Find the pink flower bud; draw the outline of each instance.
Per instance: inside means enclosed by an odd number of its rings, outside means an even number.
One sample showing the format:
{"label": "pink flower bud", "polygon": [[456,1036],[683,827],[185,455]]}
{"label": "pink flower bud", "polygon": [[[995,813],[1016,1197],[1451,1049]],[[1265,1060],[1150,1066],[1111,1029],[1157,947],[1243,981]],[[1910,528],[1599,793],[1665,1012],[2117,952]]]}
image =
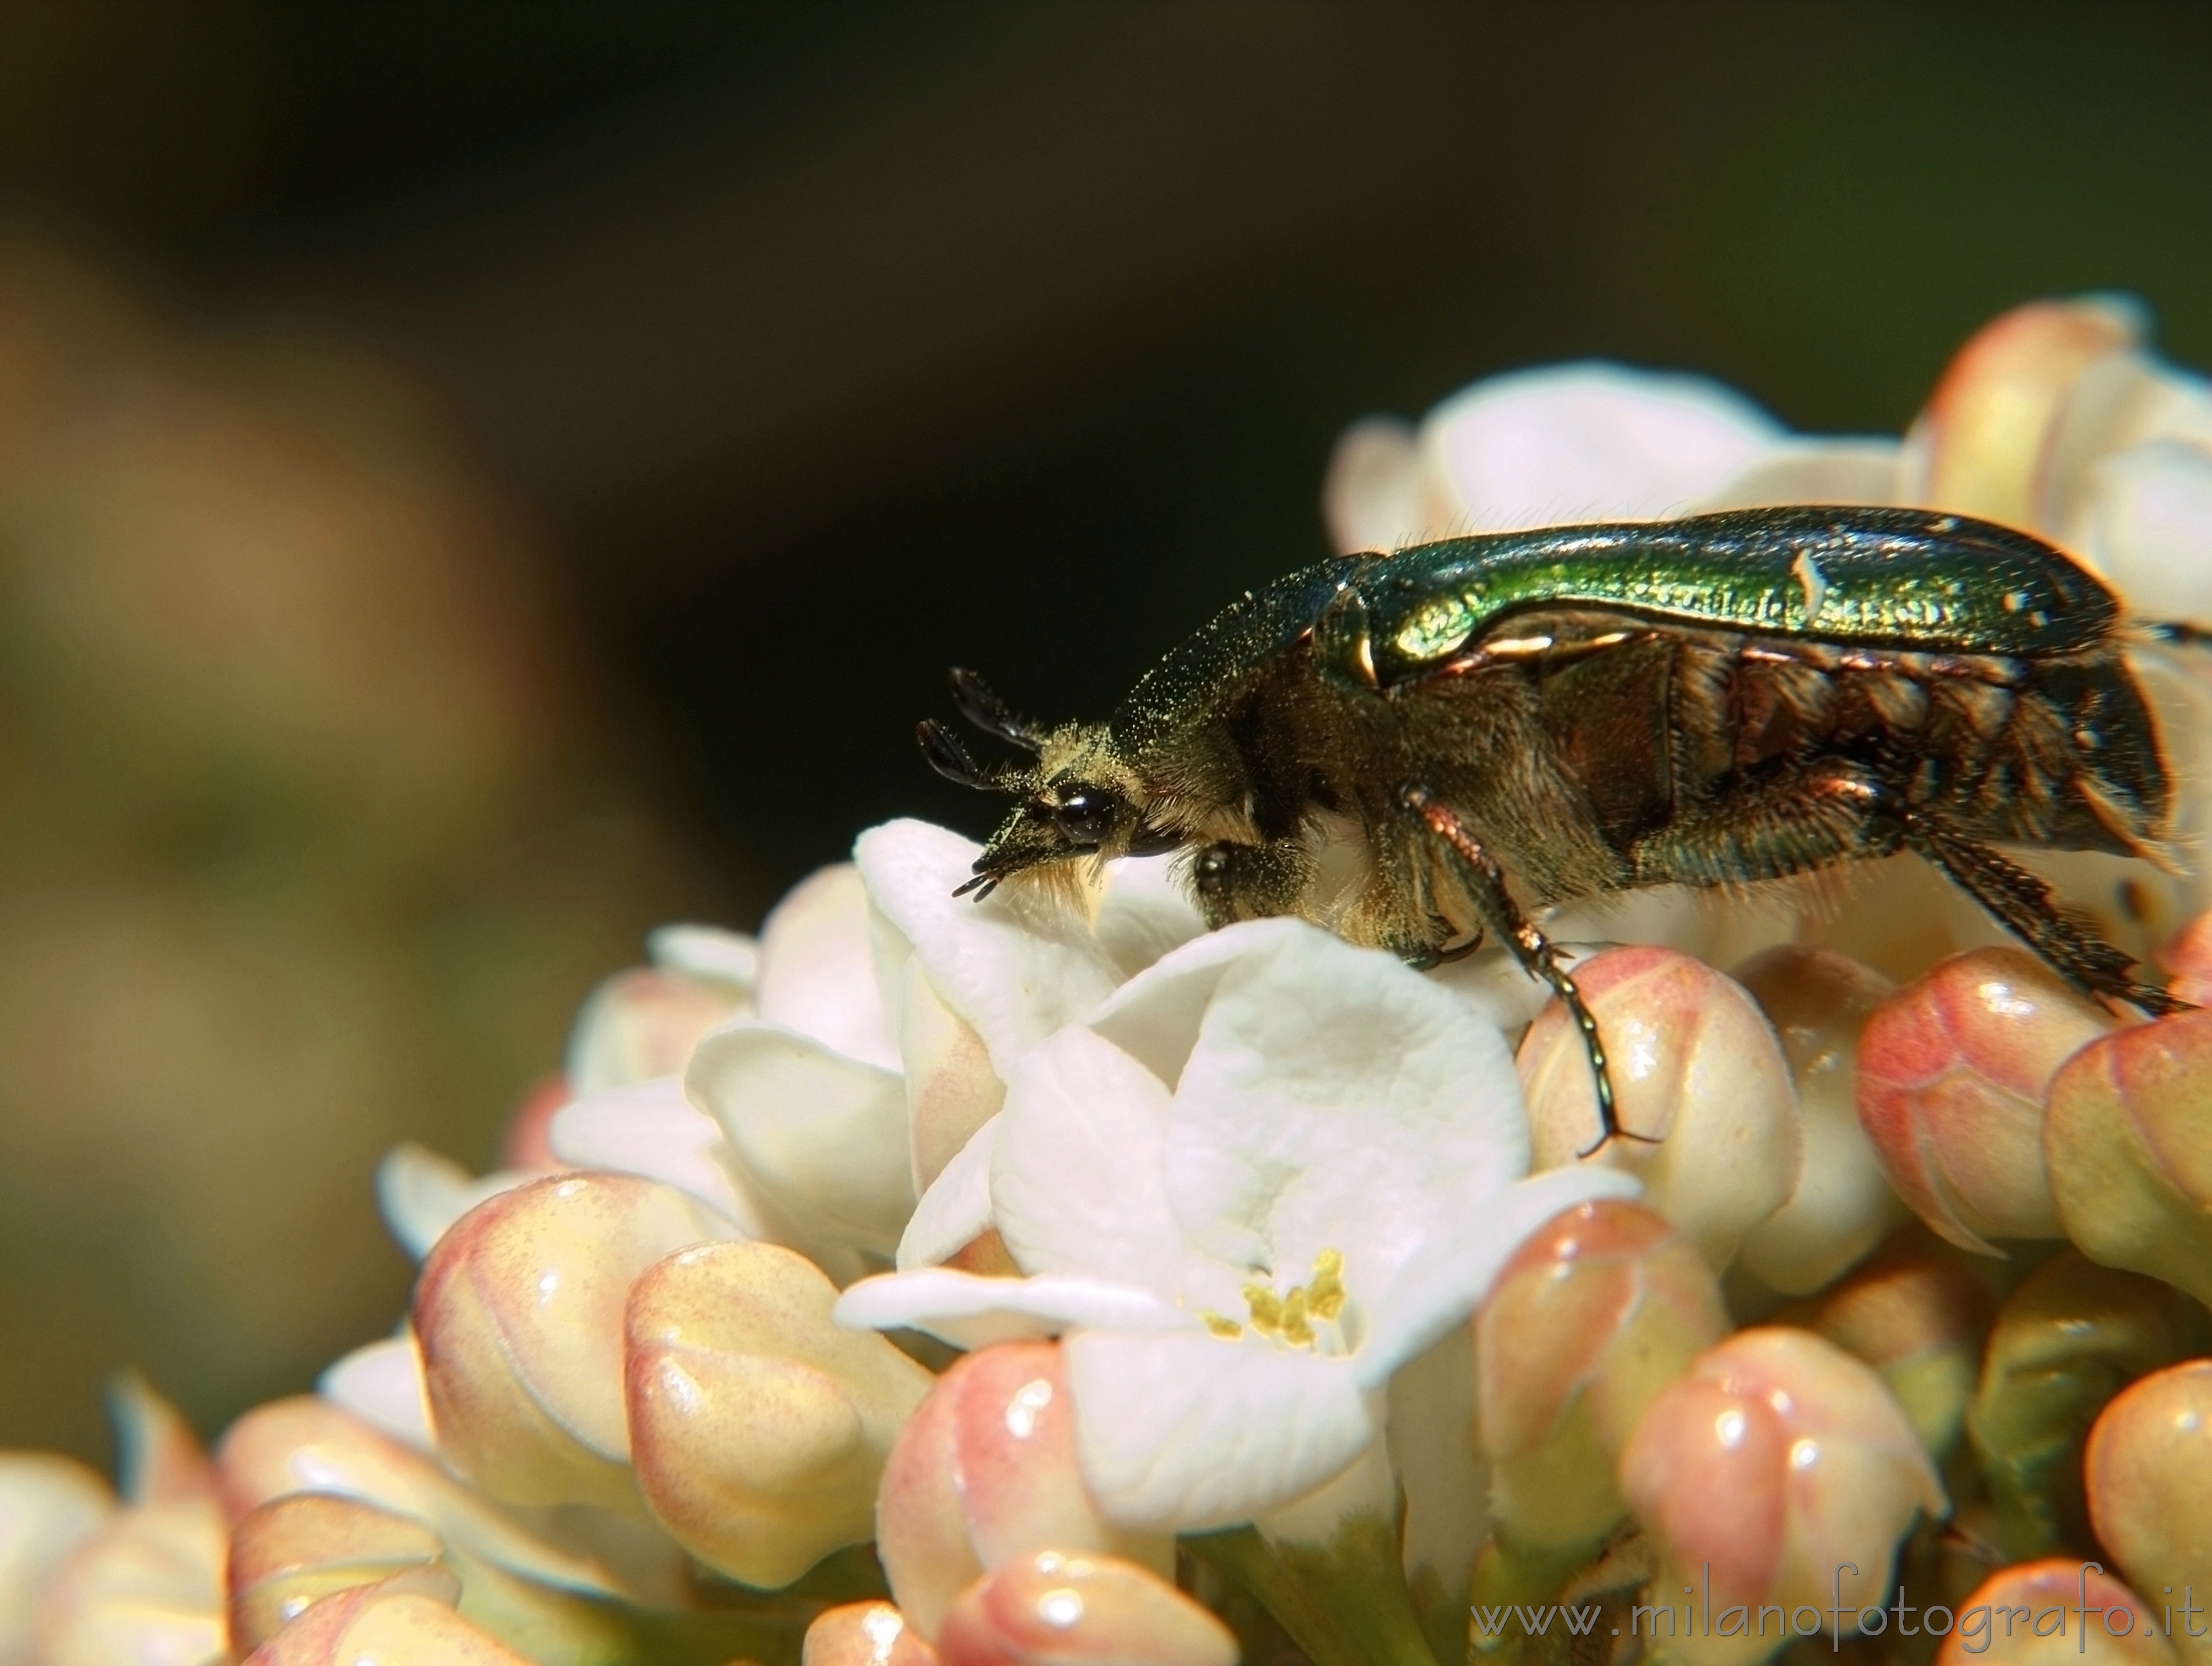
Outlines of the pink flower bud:
{"label": "pink flower bud", "polygon": [[2116,1031],[2085,1047],[2065,1063],[2052,1081],[2043,1142],[2057,1210],[2067,1233],[2093,1260],[2155,1275],[2205,1300],[2212,1300],[2212,1012],[2194,1012]]}
{"label": "pink flower bud", "polygon": [[647,1269],[631,1287],[627,1314],[629,1423],[637,1483],[653,1514],[690,1553],[716,1569],[755,1587],[778,1588],[801,1575],[830,1551],[870,1538],[878,1480],[897,1432],[932,1387],[931,1375],[878,1334],[840,1329],[830,1319],[837,1290],[810,1261],[779,1246],[747,1243],[705,1245],[678,1252]]}
{"label": "pink flower bud", "polygon": [[2212,1636],[2191,1635],[2191,1626],[2210,1630],[2197,1582],[2212,1580],[2212,1360],[2193,1359],[2142,1377],[2112,1400],[2090,1431],[2083,1463],[2089,1514],[2098,1541],[2108,1548],[2134,1589],[2155,1606],[2197,1605],[2197,1617],[2177,1616],[2171,1636],[2184,1659],[2199,1662],[2212,1659]]}
{"label": "pink flower bud", "polygon": [[1043,1551],[1010,1562],[969,1587],[945,1615],[938,1653],[945,1666],[1059,1666],[1095,1662],[1099,1666],[1235,1666],[1239,1655],[1234,1636],[1207,1610],[1152,1573],[1120,1559]]}
{"label": "pink flower bud", "polygon": [[1869,1017],[1895,987],[1880,973],[1833,952],[1802,945],[1784,945],[1761,954],[1735,974],[1777,1031],[1800,1106],[1803,1155],[1790,1198],[1747,1236],[1739,1260],[1744,1270],[1774,1289],[1797,1296],[1821,1289],[1870,1251],[1887,1232],[1910,1217],[1882,1173],[1880,1159],[1857,1118],[1856,1085],[1859,1040]]}
{"label": "pink flower bud", "polygon": [[578,1172],[547,1177],[496,1196],[471,1211],[438,1241],[424,1264],[412,1310],[434,1430],[446,1462],[493,1496],[520,1504],[586,1502],[635,1511],[638,1506],[630,1475],[623,1383],[623,1309],[630,1285],[647,1267],[678,1249],[733,1235],[730,1225],[679,1189],[629,1176]]}
{"label": "pink flower bud", "polygon": [[2085,1538],[2080,1457],[2084,1433],[2108,1401],[2129,1381],[2197,1351],[2207,1341],[2203,1312],[2178,1291],[2156,1280],[2096,1265],[2069,1250],[2037,1268],[2005,1300],[1987,1341],[1980,1382],[1966,1426],[1996,1511],[2000,1542],[2008,1557],[2023,1560]]}
{"label": "pink flower bud", "polygon": [[[1577,965],[1573,973],[1604,1038],[1620,1124],[1644,1140],[1613,1140],[1585,1159],[1627,1170],[1644,1182],[1645,1202],[1674,1224],[1716,1270],[1727,1266],[1747,1232],[1785,1201],[1797,1183],[1801,1152],[1797,1111],[1787,1067],[1773,1031],[1748,994],[1734,982],[1687,956],[1655,946],[1608,949]],[[1519,1050],[1519,1070],[1529,1107],[1536,1170],[1560,1167],[1582,1158],[1600,1135],[1595,1088],[1580,1036],[1556,1001],[1536,1018]]]}
{"label": "pink flower bud", "polygon": [[417,1520],[334,1493],[302,1493],[273,1500],[246,1515],[232,1530],[228,1561],[229,1633],[234,1650],[245,1652],[262,1645],[313,1603],[337,1593],[411,1575],[409,1587],[449,1602],[459,1600],[459,1583],[445,1566],[445,1546],[437,1534]]}
{"label": "pink flower bud", "polygon": [[531,1663],[460,1616],[449,1601],[398,1584],[360,1586],[325,1598],[308,1608],[246,1657],[246,1666],[531,1666]]}
{"label": "pink flower bud", "polygon": [[499,1169],[529,1173],[553,1172],[570,1167],[551,1148],[551,1125],[558,1112],[577,1098],[564,1073],[556,1073],[543,1079],[526,1095],[509,1117],[501,1141]]}
{"label": "pink flower bud", "polygon": [[2168,991],[2176,998],[2198,1006],[2212,1006],[2212,909],[2194,915],[2157,954],[2157,962],[2172,975]]}
{"label": "pink flower bud", "polygon": [[897,1608],[886,1602],[851,1603],[826,1610],[814,1620],[805,1635],[801,1666],[938,1666],[939,1657],[936,1651],[914,1633]]}
{"label": "pink flower bud", "polygon": [[1916,1225],[1820,1298],[1808,1322],[1813,1329],[1875,1369],[1908,1414],[1924,1447],[1939,1462],[1949,1454],[1962,1430],[1980,1369],[1983,1335],[1996,1301],[1988,1281],[1964,1264],[1961,1254]]}
{"label": "pink flower bud", "polygon": [[1990,1576],[1960,1603],[1953,1625],[1936,1656],[1937,1666],[2055,1666],[2088,1660],[2097,1666],[2171,1666],[2176,1657],[2163,1636],[2160,1617],[2124,1584],[2091,1562],[2069,1556],[2005,1567]]}
{"label": "pink flower bud", "polygon": [[1575,1547],[1603,1535],[1623,1512],[1613,1474],[1614,1461],[1655,1393],[1688,1370],[1693,1359],[1727,1333],[1729,1324],[1711,1273],[1702,1257],[1662,1217],[1636,1203],[1607,1200],[1579,1205],[1553,1218],[1525,1241],[1500,1274],[1475,1322],[1479,1424],[1482,1448],[1492,1462],[1492,1503],[1501,1530],[1525,1546]]}
{"label": "pink flower bud", "polygon": [[1893,1187],[1936,1231],[1965,1249],[1996,1254],[1990,1238],[2053,1238],[2063,1232],[2043,1159],[2042,1109],[2053,1074],[2070,1054],[2115,1027],[2113,1017],[2024,951],[1990,947],[1952,957],[1883,1002],[1866,1024],[1860,1046],[1857,1111]]}
{"label": "pink flower bud", "polygon": [[576,1098],[659,1077],[681,1074],[700,1037],[750,1006],[743,991],[716,982],[655,967],[637,967],[613,975],[594,991],[578,1014],[568,1044],[566,1074]]}
{"label": "pink flower bud", "polygon": [[1079,1474],[1065,1364],[1057,1344],[1024,1342],[990,1347],[961,1359],[939,1380],[901,1434],[883,1475],[877,1506],[878,1550],[900,1608],[921,1637],[933,1640],[952,1600],[984,1572],[1041,1548],[1117,1555],[1171,1569],[1171,1544],[1114,1529],[1100,1515]]}
{"label": "pink flower bud", "polygon": [[1620,1459],[1621,1492],[1659,1555],[1659,1572],[1643,1600],[1681,1610],[1686,1599],[1701,1608],[1668,1650],[1693,1663],[1745,1662],[1771,1652],[1774,1639],[1730,1623],[1740,1608],[1877,1602],[1887,1591],[1893,1549],[1919,1511],[1939,1515],[1947,1508],[1942,1488],[1905,1414],[1870,1369],[1810,1332],[1778,1327],[1745,1330],[1711,1350],[1654,1399]]}

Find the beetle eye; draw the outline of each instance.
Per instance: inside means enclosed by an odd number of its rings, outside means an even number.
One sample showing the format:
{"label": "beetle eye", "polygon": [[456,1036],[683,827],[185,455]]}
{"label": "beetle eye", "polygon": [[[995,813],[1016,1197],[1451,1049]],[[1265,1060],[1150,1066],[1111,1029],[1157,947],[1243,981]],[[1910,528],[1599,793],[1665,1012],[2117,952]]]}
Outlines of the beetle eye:
{"label": "beetle eye", "polygon": [[1079,788],[1067,793],[1052,810],[1056,826],[1071,844],[1086,848],[1097,846],[1110,830],[1114,818],[1114,803],[1109,795],[1091,789]]}

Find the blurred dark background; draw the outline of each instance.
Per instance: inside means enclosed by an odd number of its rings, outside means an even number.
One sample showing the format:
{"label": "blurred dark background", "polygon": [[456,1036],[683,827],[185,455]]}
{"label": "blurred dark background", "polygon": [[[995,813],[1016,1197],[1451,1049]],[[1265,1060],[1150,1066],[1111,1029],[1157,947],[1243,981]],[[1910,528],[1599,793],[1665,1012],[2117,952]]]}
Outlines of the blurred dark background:
{"label": "blurred dark background", "polygon": [[2197,4],[565,5],[34,5],[0,14],[0,1442],[95,1447],[98,1377],[135,1357],[210,1427],[390,1322],[407,1275],[368,1213],[367,1166],[403,1135],[488,1165],[505,1111],[556,1057],[567,1012],[654,918],[688,914],[741,924],[869,821],[911,812],[981,831],[994,810],[928,775],[910,744],[950,663],[972,664],[1047,717],[1103,712],[1149,660],[1241,587],[1322,553],[1319,479],[1336,433],[1366,411],[1419,412],[1475,376],[1555,357],[1601,356],[1717,375],[1808,430],[1897,431],[1972,329],[2031,295],[2120,289],[2146,299],[2175,358],[2212,364],[2212,11]]}

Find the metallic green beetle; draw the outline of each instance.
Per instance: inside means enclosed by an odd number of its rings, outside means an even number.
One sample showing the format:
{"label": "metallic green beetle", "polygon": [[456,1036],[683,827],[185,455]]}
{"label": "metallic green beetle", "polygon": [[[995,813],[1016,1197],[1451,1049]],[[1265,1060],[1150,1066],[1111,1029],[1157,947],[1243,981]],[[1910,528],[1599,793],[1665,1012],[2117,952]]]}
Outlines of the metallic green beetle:
{"label": "metallic green beetle", "polygon": [[1956,515],[1897,508],[1799,507],[1469,537],[1321,562],[1244,595],[1144,677],[1109,722],[1042,728],[1016,717],[969,672],[953,673],[955,699],[971,722],[1029,755],[1025,763],[981,768],[942,724],[923,722],[918,738],[941,774],[1021,800],[977,861],[969,890],[1071,873],[1070,860],[1181,849],[1208,924],[1294,914],[1421,964],[1467,951],[1492,933],[1562,999],[1578,1022],[1597,1082],[1602,1140],[1619,1134],[1599,1031],[1533,912],[1558,903],[1648,885],[1736,886],[1911,849],[1934,863],[2064,976],[2086,990],[2162,1013],[2179,1003],[2130,976],[2131,958],[2056,909],[2045,885],[1992,848],[2003,843],[2113,852],[2168,866],[2169,782],[2154,724],[2124,654],[2137,634],[2195,635],[2187,626],[2128,627],[2111,592],[2057,550],[2025,533]]}

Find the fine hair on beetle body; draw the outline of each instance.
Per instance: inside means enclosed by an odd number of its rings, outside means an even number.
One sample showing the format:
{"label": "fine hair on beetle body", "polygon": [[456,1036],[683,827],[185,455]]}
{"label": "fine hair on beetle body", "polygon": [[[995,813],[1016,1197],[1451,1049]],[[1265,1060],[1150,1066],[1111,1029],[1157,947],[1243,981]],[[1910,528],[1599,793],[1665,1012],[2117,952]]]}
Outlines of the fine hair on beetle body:
{"label": "fine hair on beetle body", "polygon": [[2147,635],[2189,648],[2206,641],[2194,624],[2129,625],[2103,584],[2046,543],[2001,526],[1926,510],[1809,506],[1474,536],[1316,563],[1239,599],[1147,673],[1108,721],[1042,727],[1018,717],[970,672],[953,673],[954,699],[969,721],[1020,755],[985,767],[934,721],[918,732],[929,762],[952,780],[1016,798],[963,892],[1011,884],[1066,887],[1118,855],[1182,852],[1188,885],[1209,926],[1291,914],[1425,966],[1495,940],[1563,1001],[1579,1028],[1597,1086],[1598,1144],[1620,1134],[1601,1036],[1539,915],[1553,905],[1666,884],[1734,891],[1909,850],[1926,859],[2078,988],[2157,1013],[2179,1006],[1997,847],[2104,851],[2173,868],[2169,771],[2125,649]]}

